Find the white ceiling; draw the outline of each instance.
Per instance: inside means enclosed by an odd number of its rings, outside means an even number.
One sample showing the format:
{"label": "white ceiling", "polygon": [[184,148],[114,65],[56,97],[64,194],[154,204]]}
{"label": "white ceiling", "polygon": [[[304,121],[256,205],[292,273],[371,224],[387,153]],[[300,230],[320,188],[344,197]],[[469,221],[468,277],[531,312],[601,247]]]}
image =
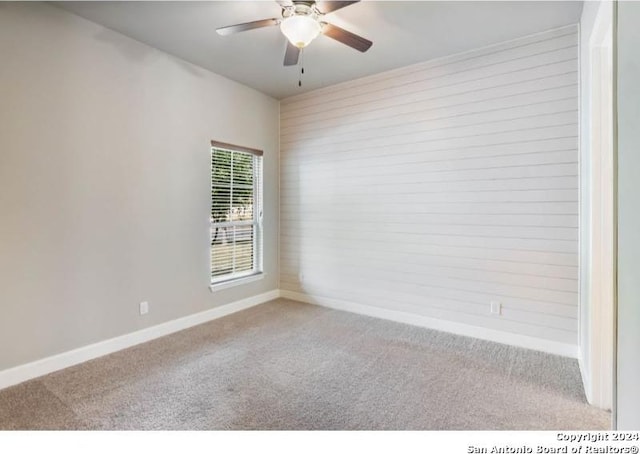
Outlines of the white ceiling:
{"label": "white ceiling", "polygon": [[319,36],[304,52],[305,72],[302,89],[297,86],[299,68],[282,66],[286,40],[277,27],[264,28],[224,37],[214,32],[217,27],[267,18],[280,17],[280,8],[275,1],[236,1],[203,2],[136,2],[124,1],[102,2],[54,2],[63,8],[163,51],[259,90],[276,98],[282,98],[306,91],[431,59],[578,22],[582,8],[582,1],[550,1],[546,2],[504,1],[493,2],[475,1],[362,1],[326,16],[326,20],[373,41],[373,47],[366,53],[362,54],[325,36]]}

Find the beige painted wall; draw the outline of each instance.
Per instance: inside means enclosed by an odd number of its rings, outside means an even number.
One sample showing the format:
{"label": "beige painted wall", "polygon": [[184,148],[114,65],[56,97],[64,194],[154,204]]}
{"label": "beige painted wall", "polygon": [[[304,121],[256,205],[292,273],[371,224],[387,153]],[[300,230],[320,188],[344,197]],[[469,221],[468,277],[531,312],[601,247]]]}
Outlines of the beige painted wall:
{"label": "beige painted wall", "polygon": [[[277,288],[278,176],[278,102],[256,91],[172,57],[126,37],[46,4],[0,4],[0,319],[0,370],[123,334]],[[265,150],[265,279],[212,294],[209,290],[209,141],[213,139]],[[150,302],[150,312],[145,318],[138,315],[138,303],[144,299]]]}

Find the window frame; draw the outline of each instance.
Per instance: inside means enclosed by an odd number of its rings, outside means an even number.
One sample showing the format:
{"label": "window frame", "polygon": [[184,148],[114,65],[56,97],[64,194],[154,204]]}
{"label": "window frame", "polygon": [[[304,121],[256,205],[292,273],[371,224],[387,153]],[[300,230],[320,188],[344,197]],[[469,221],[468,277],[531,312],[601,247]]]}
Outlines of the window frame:
{"label": "window frame", "polygon": [[[210,215],[209,255],[210,271],[210,289],[214,291],[262,279],[263,275],[263,190],[263,151],[251,148],[212,140],[210,150],[210,159],[211,165],[210,172],[210,198],[213,194],[213,154],[215,150],[252,155],[253,163],[253,220],[213,222]],[[230,273],[214,278],[212,265],[213,251],[212,239],[214,226],[221,224],[232,226],[238,223],[252,226],[253,246],[253,261],[251,270]],[[212,207],[212,201],[210,201],[210,212]]]}

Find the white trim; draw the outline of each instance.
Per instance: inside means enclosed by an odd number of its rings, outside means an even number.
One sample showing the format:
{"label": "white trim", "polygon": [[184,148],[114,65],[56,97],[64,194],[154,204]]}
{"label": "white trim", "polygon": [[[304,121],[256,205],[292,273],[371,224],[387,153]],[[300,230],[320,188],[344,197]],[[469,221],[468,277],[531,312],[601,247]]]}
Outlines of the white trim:
{"label": "white trim", "polygon": [[615,180],[613,138],[613,112],[611,106],[613,100],[612,34],[613,6],[611,2],[603,1],[599,5],[588,45],[589,60],[589,87],[585,87],[590,96],[590,105],[585,107],[589,112],[589,156],[592,168],[589,176],[590,236],[587,240],[590,252],[588,272],[589,300],[580,302],[588,305],[589,319],[581,322],[587,330],[586,344],[580,347],[585,359],[583,378],[587,400],[590,404],[608,410],[612,408],[613,392],[613,368],[615,268]]}
{"label": "white trim", "polygon": [[15,385],[28,380],[84,362],[170,334],[235,313],[248,308],[270,301],[279,297],[279,290],[274,290],[205,311],[167,322],[107,340],[45,358],[9,369],[0,372],[0,389]]}
{"label": "white trim", "polygon": [[213,283],[209,286],[210,292],[214,292],[233,287],[240,285],[245,284],[263,279],[265,277],[265,273],[259,272],[255,273],[245,276],[237,277],[232,279]]}
{"label": "white trim", "polygon": [[[210,321],[262,304],[280,297],[330,308],[451,333],[545,352],[573,358],[579,358],[577,346],[509,333],[397,311],[369,306],[351,302],[281,290],[274,290],[248,298],[121,336],[86,346],[9,369],[0,372],[0,389],[5,388],[87,361]],[[578,360],[584,376],[582,361]]]}
{"label": "white trim", "polygon": [[317,296],[284,290],[280,290],[280,296],[297,301],[378,318],[422,327],[485,340],[544,352],[572,358],[578,358],[578,346],[576,345],[552,341],[521,335],[432,318],[424,316],[370,306],[352,302]]}
{"label": "white trim", "polygon": [[579,369],[581,376],[583,387],[585,394],[585,398],[586,396],[589,402],[590,400],[589,396],[593,395],[592,394],[592,385],[590,380],[590,376],[584,363],[585,358],[584,355],[584,351],[579,347],[578,361]]}
{"label": "white trim", "polygon": [[[210,220],[209,234],[213,237],[213,229],[226,229],[230,227],[247,226],[252,226],[253,261],[251,270],[236,272],[236,260],[235,247],[232,253],[232,272],[214,278],[212,262],[210,264],[212,279],[210,291],[232,287],[244,283],[262,279],[262,277],[247,278],[242,281],[239,279],[256,275],[263,273],[263,211],[263,156],[261,151],[257,150],[243,149],[229,144],[229,149],[218,147],[212,143],[212,147],[210,148],[211,166],[210,178],[211,182],[211,195],[213,195],[214,152],[222,151],[231,153],[230,168],[230,190],[232,195],[234,190],[234,161],[233,157],[236,153],[251,156],[253,167],[253,180],[251,186],[253,190],[252,219],[246,220],[216,221]],[[213,259],[215,245],[211,244],[210,255]],[[215,282],[215,278],[223,278]],[[233,242],[235,246],[235,232]]]}

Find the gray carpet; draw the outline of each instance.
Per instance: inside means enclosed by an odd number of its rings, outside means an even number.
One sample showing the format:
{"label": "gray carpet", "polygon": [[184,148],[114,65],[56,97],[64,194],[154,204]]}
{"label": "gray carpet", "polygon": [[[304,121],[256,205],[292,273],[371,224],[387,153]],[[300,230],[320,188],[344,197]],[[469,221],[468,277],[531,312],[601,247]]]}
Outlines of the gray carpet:
{"label": "gray carpet", "polygon": [[585,401],[578,368],[575,360],[284,300],[279,300],[0,391],[0,429],[182,429],[186,430],[239,429],[537,429],[609,429],[609,413],[589,406]]}

